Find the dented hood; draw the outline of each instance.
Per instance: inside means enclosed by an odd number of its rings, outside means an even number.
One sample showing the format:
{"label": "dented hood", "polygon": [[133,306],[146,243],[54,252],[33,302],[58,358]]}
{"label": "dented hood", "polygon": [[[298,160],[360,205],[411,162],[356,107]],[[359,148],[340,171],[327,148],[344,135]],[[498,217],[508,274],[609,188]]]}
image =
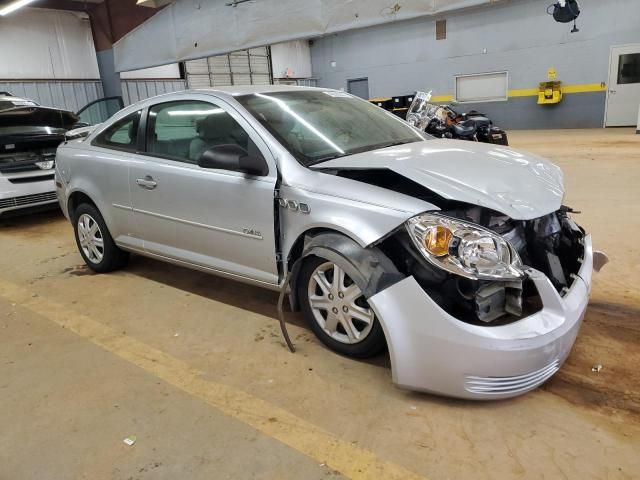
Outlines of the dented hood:
{"label": "dented hood", "polygon": [[474,142],[439,139],[402,145],[359,154],[350,155],[314,165],[313,169],[389,169],[425,187],[444,198],[468,203],[492,209],[518,220],[533,219],[555,211],[560,207],[564,196],[563,177],[561,169],[548,161],[532,154],[522,153],[503,146]]}

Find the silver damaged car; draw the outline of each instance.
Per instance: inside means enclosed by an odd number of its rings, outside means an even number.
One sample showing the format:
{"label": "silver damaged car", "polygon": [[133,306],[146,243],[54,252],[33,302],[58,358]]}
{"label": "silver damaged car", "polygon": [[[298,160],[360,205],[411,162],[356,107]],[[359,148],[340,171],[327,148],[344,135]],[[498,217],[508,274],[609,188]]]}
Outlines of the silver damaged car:
{"label": "silver damaged car", "polygon": [[542,158],[494,145],[431,138],[383,109],[341,91],[285,86],[255,86],[179,92],[155,97],[127,107],[83,138],[67,141],[56,150],[56,187],[60,205],[73,226],[79,251],[89,267],[102,274],[124,266],[131,252],[277,290],[288,290],[292,308],[301,310],[314,333],[327,347],[341,354],[359,358],[373,356],[388,348],[394,381],[399,387],[462,398],[495,399],[519,395],[541,385],[561,367],[576,339],[588,302],[594,259],[600,264],[603,257],[593,253],[591,238],[571,217],[571,209],[563,205],[564,188],[561,170]]}

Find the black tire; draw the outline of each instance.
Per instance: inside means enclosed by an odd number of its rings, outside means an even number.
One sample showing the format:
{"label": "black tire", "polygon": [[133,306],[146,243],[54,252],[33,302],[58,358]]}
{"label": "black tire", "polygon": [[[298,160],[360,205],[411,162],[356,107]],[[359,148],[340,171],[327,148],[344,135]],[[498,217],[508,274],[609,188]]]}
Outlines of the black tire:
{"label": "black tire", "polygon": [[[107,273],[124,267],[128,263],[129,253],[124,251],[117,247],[106,225],[102,216],[96,207],[87,203],[81,203],[75,210],[73,216],[73,223],[76,242],[78,249],[86,264],[89,268],[97,273]],[[79,223],[81,219],[85,220],[87,216],[97,223],[103,244],[102,249],[102,257],[98,262],[96,258],[92,259],[87,254],[82,246],[79,231]]]}
{"label": "black tire", "polygon": [[[374,318],[373,325],[366,337],[357,343],[347,344],[336,340],[326,333],[315,318],[310,302],[308,293],[309,283],[314,272],[319,266],[328,262],[329,260],[315,256],[311,256],[304,261],[300,269],[298,278],[296,283],[297,293],[301,309],[308,324],[320,341],[332,350],[343,355],[356,358],[369,358],[382,352],[386,347],[386,342],[383,330],[378,319]],[[354,267],[346,259],[342,262],[331,260],[346,272],[349,276],[349,269]]]}

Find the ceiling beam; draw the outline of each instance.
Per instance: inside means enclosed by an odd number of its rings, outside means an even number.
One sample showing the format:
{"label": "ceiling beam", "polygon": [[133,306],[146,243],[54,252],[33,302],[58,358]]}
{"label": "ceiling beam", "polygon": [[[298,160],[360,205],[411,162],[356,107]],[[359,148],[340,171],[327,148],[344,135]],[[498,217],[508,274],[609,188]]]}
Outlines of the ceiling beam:
{"label": "ceiling beam", "polygon": [[115,43],[114,48],[116,70],[121,71],[150,67],[288,41],[317,37],[334,33],[420,17],[436,16],[463,9],[505,3],[508,0],[437,0],[408,2],[388,0],[352,0],[348,2],[336,0],[260,0],[246,1],[222,0],[195,1],[191,0],[176,0],[156,15]]}

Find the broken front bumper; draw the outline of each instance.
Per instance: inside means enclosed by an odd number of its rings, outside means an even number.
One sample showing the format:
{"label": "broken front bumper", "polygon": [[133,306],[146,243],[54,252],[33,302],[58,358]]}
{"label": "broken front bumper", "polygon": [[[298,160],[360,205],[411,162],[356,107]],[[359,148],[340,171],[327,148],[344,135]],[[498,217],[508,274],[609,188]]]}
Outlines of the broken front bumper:
{"label": "broken front bumper", "polygon": [[587,306],[593,266],[592,238],[588,235],[584,238],[585,254],[578,276],[567,293],[561,298],[545,274],[533,269],[526,270],[539,292],[543,306],[538,312],[508,325],[496,326],[481,326],[465,323],[451,316],[439,307],[425,292],[413,277],[408,277],[368,299],[384,329],[390,353],[394,383],[403,388],[469,399],[495,399],[512,397],[534,389],[553,375],[561,366],[570,352],[577,335]]}

